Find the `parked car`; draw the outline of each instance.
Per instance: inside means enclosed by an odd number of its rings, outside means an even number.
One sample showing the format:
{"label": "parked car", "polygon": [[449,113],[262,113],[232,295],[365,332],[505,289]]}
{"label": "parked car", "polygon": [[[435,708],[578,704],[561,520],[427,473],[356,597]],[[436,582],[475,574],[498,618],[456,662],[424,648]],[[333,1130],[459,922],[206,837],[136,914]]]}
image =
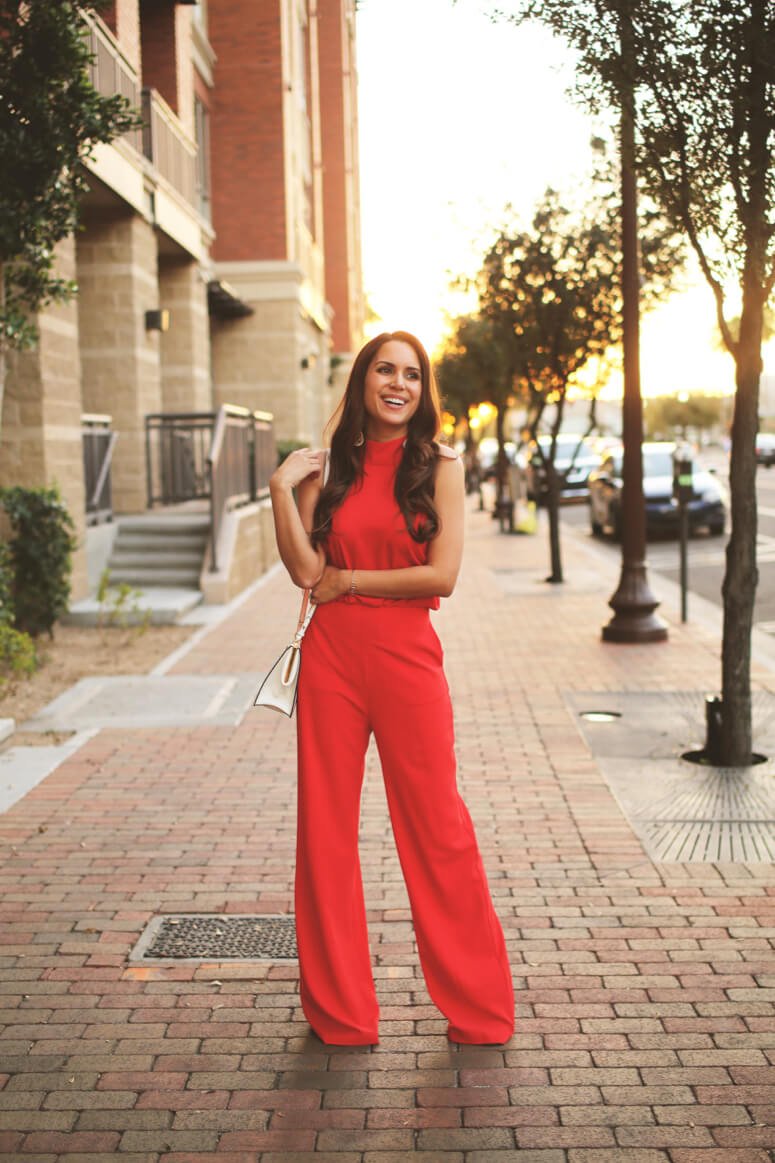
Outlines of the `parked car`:
{"label": "parked car", "polygon": [[[493,437],[485,437],[479,441],[477,448],[479,472],[484,480],[495,478],[498,449],[498,440]],[[514,464],[517,452],[516,445],[511,441],[505,441],[504,448],[508,464]]]}
{"label": "parked car", "polygon": [[[557,435],[554,466],[561,479],[560,501],[585,500],[587,496],[587,482],[590,471],[598,465],[600,460],[591,441],[574,434],[561,433]],[[531,445],[528,452],[526,469],[528,498],[542,504],[546,500],[548,490],[545,462],[549,458],[551,447],[551,435],[540,435]]]}
{"label": "parked car", "polygon": [[[647,534],[678,529],[679,517],[678,503],[673,496],[673,457],[677,445],[670,442],[655,442],[642,444],[643,466],[643,485],[646,513]],[[622,450],[608,454],[597,469],[589,475],[589,509],[592,534],[599,536],[606,532],[620,540],[622,528]],[[691,533],[700,527],[707,527],[711,535],[720,536],[725,530],[727,502],[725,489],[713,472],[704,468],[695,460],[693,464],[692,497],[688,504],[689,525]]]}
{"label": "parked car", "polygon": [[758,433],[756,437],[755,455],[757,464],[763,465],[770,468],[775,462],[775,434],[769,433]]}

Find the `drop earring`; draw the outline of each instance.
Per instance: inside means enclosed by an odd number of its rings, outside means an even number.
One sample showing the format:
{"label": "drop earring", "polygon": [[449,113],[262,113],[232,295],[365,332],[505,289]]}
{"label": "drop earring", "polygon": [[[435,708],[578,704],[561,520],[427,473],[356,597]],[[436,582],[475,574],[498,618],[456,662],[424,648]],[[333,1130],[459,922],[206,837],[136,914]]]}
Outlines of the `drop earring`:
{"label": "drop earring", "polygon": [[364,435],[361,430],[358,435],[354,441],[354,447],[361,447],[364,443]]}

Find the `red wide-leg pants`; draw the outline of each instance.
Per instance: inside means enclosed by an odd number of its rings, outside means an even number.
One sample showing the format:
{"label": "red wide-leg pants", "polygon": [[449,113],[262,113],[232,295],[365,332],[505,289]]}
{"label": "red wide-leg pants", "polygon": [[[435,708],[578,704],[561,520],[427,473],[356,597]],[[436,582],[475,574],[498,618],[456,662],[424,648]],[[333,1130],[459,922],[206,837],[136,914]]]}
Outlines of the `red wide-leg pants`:
{"label": "red wide-leg pants", "polygon": [[509,1039],[514,1029],[514,995],[503,931],[494,910],[471,818],[457,789],[452,712],[440,644],[426,609],[402,606],[377,607],[337,602],[318,607],[304,640],[297,709],[299,774],[295,913],[302,1008],[312,1028],[324,1042],[339,1044],[377,1043],[379,1010],[372,973],[358,845],[360,805],[366,747],[372,730],[377,741],[392,826],[408,892],[421,965],[430,997],[448,1020],[448,1038],[462,1043],[500,1043]]}

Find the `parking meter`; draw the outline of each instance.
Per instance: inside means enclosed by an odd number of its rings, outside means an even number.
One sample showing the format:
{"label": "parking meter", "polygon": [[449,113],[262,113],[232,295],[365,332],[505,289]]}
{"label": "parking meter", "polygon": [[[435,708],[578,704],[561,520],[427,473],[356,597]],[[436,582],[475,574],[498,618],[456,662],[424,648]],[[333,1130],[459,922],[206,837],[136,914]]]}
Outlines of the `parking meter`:
{"label": "parking meter", "polygon": [[673,495],[678,504],[679,518],[680,558],[681,616],[682,623],[687,621],[688,565],[688,546],[689,524],[688,506],[693,494],[692,459],[683,451],[676,450],[673,461]]}
{"label": "parking meter", "polygon": [[676,453],[673,462],[673,495],[680,504],[685,504],[691,500],[693,492],[692,460],[685,453]]}

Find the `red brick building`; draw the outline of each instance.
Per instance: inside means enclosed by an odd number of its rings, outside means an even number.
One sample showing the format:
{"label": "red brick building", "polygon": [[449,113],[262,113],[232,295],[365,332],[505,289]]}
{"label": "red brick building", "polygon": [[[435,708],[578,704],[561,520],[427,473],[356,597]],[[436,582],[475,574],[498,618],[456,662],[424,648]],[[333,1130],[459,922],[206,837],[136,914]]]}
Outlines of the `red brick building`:
{"label": "red brick building", "polygon": [[237,403],[254,397],[275,412],[281,433],[315,439],[332,406],[330,355],[341,369],[361,340],[363,305],[360,270],[354,0],[209,0],[210,39],[218,62],[211,106],[215,270],[255,310],[251,319],[217,326],[213,334],[213,366],[222,391]]}
{"label": "red brick building", "polygon": [[[225,402],[274,413],[276,437],[319,442],[340,378],[361,338],[363,303],[360,277],[354,0],[113,0],[97,15],[84,15],[94,57],[91,80],[102,93],[121,93],[143,112],[144,126],[97,150],[86,166],[90,189],[82,205],[82,230],[60,247],[60,270],[79,284],[78,299],[40,314],[38,348],[10,359],[0,427],[0,484],[59,484],[86,542],[82,436],[84,415],[108,420],[116,437],[112,466],[113,512],[134,515],[146,508],[145,417],[150,413],[208,412]],[[87,590],[86,555],[80,551],[74,572],[75,597]]]}

